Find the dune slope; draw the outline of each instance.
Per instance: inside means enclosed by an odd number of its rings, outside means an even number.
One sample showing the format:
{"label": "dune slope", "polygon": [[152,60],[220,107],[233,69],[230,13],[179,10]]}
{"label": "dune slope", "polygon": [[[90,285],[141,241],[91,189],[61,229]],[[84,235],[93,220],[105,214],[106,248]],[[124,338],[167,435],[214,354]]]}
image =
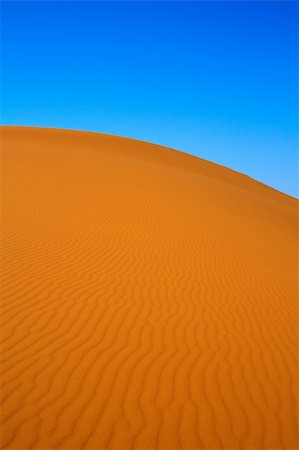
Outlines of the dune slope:
{"label": "dune slope", "polygon": [[296,401],[297,397],[297,312],[296,235],[298,201],[240,174],[184,153],[138,141],[93,133],[20,127],[1,127],[2,172],[3,294],[1,313],[1,449],[297,449]]}

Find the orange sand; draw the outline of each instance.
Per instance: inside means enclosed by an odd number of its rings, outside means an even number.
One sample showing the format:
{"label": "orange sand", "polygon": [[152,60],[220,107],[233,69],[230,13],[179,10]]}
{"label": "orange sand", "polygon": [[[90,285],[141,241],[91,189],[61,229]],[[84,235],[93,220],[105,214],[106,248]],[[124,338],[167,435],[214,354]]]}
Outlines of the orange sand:
{"label": "orange sand", "polygon": [[15,127],[1,127],[1,142],[4,179],[3,190],[4,299],[2,303],[1,361],[2,377],[2,449],[292,449],[297,447],[296,405],[297,389],[297,352],[296,229],[297,201],[236,172],[183,153],[143,142],[112,136],[72,131]]}

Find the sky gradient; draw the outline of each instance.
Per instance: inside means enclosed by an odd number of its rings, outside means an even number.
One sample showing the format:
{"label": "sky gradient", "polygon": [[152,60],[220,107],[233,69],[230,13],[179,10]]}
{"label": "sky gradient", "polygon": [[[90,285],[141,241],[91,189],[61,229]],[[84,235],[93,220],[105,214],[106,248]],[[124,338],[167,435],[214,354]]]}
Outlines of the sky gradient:
{"label": "sky gradient", "polygon": [[298,131],[298,4],[294,2],[124,2],[3,2],[1,7],[2,37],[1,124],[55,127],[95,131],[131,137],[164,145],[196,155],[246,174],[281,191],[298,197],[297,173]]}

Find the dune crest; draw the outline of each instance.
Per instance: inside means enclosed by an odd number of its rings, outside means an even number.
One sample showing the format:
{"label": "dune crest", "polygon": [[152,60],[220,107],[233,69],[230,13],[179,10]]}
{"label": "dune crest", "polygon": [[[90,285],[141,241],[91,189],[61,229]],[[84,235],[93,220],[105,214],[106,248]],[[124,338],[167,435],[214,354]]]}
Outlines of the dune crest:
{"label": "dune crest", "polygon": [[23,127],[1,127],[3,208],[2,213],[3,243],[3,296],[1,314],[1,449],[295,449],[298,445],[296,406],[298,381],[297,360],[297,225],[298,201],[231,170],[174,150],[134,140],[94,133]]}

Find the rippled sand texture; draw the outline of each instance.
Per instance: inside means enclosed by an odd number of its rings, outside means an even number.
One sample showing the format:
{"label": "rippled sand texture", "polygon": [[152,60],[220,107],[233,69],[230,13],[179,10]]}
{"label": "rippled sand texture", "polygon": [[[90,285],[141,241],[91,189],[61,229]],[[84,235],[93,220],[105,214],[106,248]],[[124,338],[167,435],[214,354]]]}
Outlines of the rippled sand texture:
{"label": "rippled sand texture", "polygon": [[296,407],[297,387],[297,352],[296,218],[298,202],[243,175],[189,155],[162,147],[119,137],[72,131],[28,128],[1,127],[3,183],[4,273],[4,297],[1,314],[2,424],[2,449],[297,449]]}

